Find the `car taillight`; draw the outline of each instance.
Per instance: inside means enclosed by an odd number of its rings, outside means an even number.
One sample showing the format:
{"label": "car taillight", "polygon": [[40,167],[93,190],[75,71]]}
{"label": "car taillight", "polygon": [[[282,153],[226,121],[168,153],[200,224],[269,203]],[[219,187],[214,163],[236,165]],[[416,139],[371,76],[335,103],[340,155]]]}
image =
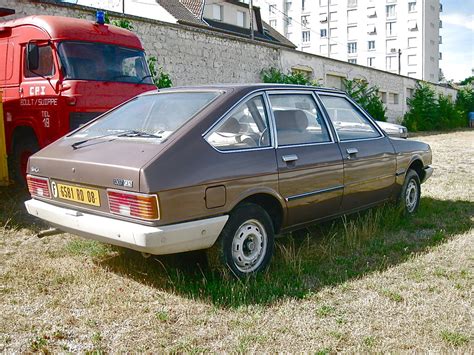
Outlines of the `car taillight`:
{"label": "car taillight", "polygon": [[49,180],[46,178],[42,178],[34,176],[28,175],[27,176],[27,182],[29,191],[31,195],[32,196],[36,196],[40,197],[51,198],[51,196],[49,186]]}
{"label": "car taillight", "polygon": [[150,195],[133,193],[114,190],[107,190],[108,196],[110,212],[119,215],[147,220],[156,220],[160,219],[157,195]]}

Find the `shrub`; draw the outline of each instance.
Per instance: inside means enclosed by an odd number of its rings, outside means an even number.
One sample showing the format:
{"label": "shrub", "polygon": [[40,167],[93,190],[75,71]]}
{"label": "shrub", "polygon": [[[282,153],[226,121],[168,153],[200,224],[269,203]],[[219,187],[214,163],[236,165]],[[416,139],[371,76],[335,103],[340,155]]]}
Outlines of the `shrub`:
{"label": "shrub", "polygon": [[460,90],[456,104],[448,97],[441,94],[437,96],[432,86],[426,83],[418,83],[412,98],[408,100],[408,105],[410,109],[405,115],[403,123],[411,131],[445,130],[465,126],[466,124],[466,112],[470,104],[474,105],[474,92]]}
{"label": "shrub", "polygon": [[376,120],[385,121],[387,120],[386,115],[386,109],[381,99],[378,95],[379,89],[375,86],[370,86],[365,80],[357,79],[350,80],[346,79],[343,79],[343,83],[345,91]]}
{"label": "shrub", "polygon": [[156,68],[156,66],[157,58],[152,56],[147,59],[147,61],[152,79],[154,84],[159,88],[167,88],[172,86],[172,81],[169,74],[165,72],[164,72],[162,67]]}
{"label": "shrub", "polygon": [[320,86],[318,80],[313,80],[303,73],[299,72],[285,74],[276,68],[272,68],[261,71],[261,78],[264,83],[270,83],[291,84],[313,86]]}
{"label": "shrub", "polygon": [[464,87],[460,90],[458,92],[456,104],[457,111],[462,111],[464,115],[463,121],[465,126],[468,122],[467,121],[467,114],[470,112],[474,112],[474,83]]}
{"label": "shrub", "polygon": [[434,90],[428,83],[418,82],[412,97],[407,100],[407,103],[409,107],[409,111],[405,115],[403,123],[410,131],[422,131],[434,129],[438,116],[437,111],[437,102]]}

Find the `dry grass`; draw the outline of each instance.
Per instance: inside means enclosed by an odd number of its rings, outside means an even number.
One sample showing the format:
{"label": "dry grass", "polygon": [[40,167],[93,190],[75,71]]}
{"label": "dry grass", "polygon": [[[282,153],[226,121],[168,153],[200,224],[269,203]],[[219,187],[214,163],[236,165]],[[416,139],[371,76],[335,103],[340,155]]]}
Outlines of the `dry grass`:
{"label": "dry grass", "polygon": [[467,353],[473,351],[474,222],[473,131],[421,137],[433,147],[435,174],[423,188],[422,207],[417,217],[407,220],[390,207],[373,210],[360,216],[312,228],[309,236],[286,237],[279,241],[275,260],[269,272],[256,280],[240,281],[219,278],[208,272],[201,254],[197,253],[144,260],[137,254],[67,235],[36,239],[33,234],[44,226],[27,217],[21,206],[22,194],[14,190],[0,189],[1,281],[0,350],[5,352],[36,351],[129,351],[133,350],[179,352],[227,351],[257,351],[366,352],[435,351]]}

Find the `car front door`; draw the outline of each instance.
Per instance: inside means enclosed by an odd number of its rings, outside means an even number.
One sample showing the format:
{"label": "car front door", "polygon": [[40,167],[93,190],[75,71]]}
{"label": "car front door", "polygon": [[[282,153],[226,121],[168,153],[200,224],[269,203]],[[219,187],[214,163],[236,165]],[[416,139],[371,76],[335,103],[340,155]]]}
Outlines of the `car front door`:
{"label": "car front door", "polygon": [[344,193],[342,205],[342,211],[347,212],[354,211],[385,200],[391,197],[395,186],[396,158],[394,149],[388,138],[379,130],[369,118],[344,95],[328,94],[318,94],[335,129],[344,161]]}
{"label": "car front door", "polygon": [[288,211],[287,225],[293,226],[302,224],[339,213],[342,199],[343,181],[343,165],[342,158],[339,148],[327,123],[324,118],[313,94],[307,91],[297,92],[281,92],[276,91],[267,93],[273,115],[277,148],[277,159],[279,182],[279,192],[286,202]]}

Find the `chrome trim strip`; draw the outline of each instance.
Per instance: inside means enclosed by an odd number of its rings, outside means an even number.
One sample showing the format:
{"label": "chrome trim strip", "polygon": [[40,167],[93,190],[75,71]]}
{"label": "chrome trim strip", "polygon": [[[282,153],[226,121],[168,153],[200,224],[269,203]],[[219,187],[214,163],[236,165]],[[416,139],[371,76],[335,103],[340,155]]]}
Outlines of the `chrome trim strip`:
{"label": "chrome trim strip", "polygon": [[322,189],[314,191],[296,195],[290,196],[284,199],[288,202],[297,199],[311,196],[323,193],[335,191],[342,189],[344,189],[344,185],[337,185],[339,186],[329,187],[331,188]]}

